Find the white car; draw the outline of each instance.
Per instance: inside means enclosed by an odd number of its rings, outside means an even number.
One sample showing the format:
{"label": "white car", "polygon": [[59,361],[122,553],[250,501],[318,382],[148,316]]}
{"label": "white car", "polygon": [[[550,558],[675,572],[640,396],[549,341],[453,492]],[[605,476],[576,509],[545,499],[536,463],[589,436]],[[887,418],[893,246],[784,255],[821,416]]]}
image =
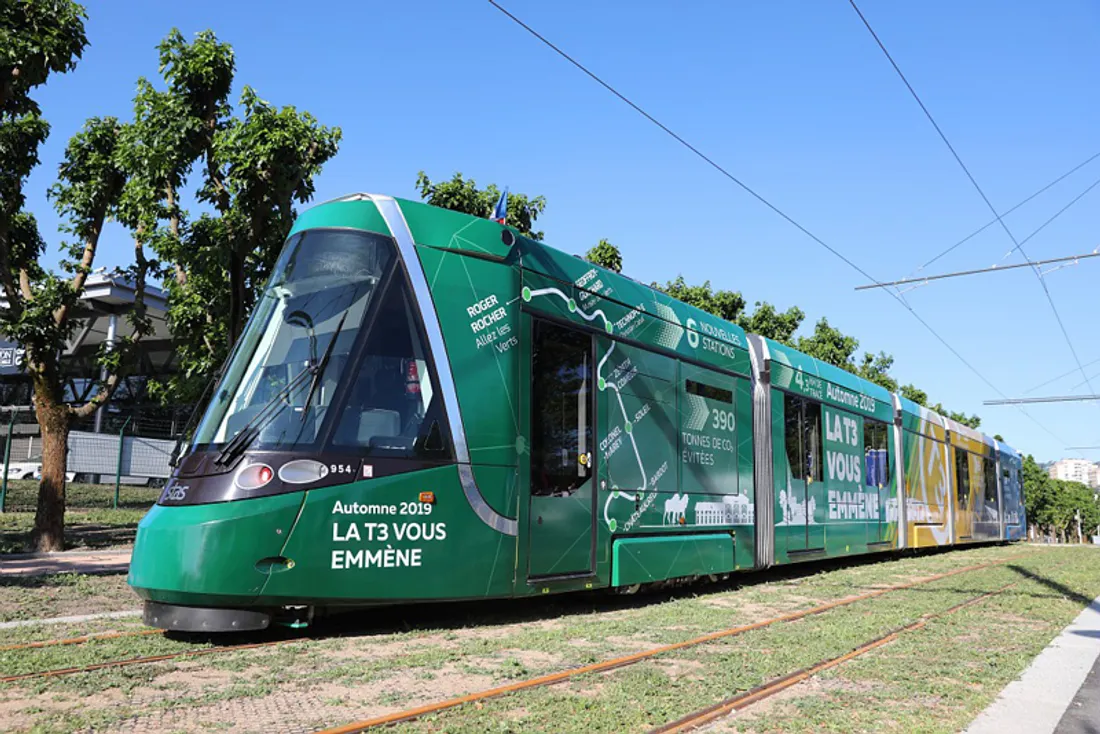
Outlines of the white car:
{"label": "white car", "polygon": [[[8,479],[37,480],[41,480],[41,462],[11,462],[8,467]],[[75,472],[66,472],[66,482],[72,482],[75,477]]]}

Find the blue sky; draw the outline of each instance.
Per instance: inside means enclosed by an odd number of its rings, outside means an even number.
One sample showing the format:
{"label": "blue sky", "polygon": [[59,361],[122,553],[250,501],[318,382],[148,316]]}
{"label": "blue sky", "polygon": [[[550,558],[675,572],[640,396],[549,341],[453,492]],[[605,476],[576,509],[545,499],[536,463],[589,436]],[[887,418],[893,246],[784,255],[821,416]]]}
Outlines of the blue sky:
{"label": "blue sky", "polygon": [[[193,0],[187,3],[89,2],[89,47],[74,73],[56,77],[37,95],[54,130],[26,192],[47,240],[58,244],[57,219],[45,197],[67,139],[89,115],[129,116],[136,78],[157,78],[156,43],[174,26],[188,35],[210,27],[236,50],[237,80],[276,105],[293,104],[344,130],[342,149],[317,180],[317,201],[360,190],[414,197],[417,171],[442,179],[458,170],[478,181],[547,196],[548,209],[538,223],[552,246],[580,254],[604,236],[623,249],[626,273],[646,282],[682,275],[783,307],[797,305],[807,313],[806,330],[821,316],[861,341],[861,349],[891,352],[899,380],[914,383],[950,408],[981,414],[984,428],[1043,461],[1071,454],[1066,446],[1100,445],[1100,404],[1028,406],[1029,418],[1015,408],[980,405],[996,395],[884,292],[854,292],[859,275],[739,189],[481,0],[391,3],[337,0],[322,4]],[[508,0],[503,4],[878,279],[897,279],[991,219],[990,213],[844,0],[703,2],[668,3]],[[1087,0],[1035,3],[864,0],[860,6],[997,208],[1003,211],[1099,150],[1100,87],[1095,84],[1100,8]],[[1000,390],[1013,397],[1075,366],[1037,279],[1027,268],[1001,274],[941,282],[906,294],[916,311]],[[1046,277],[1082,363],[1099,358],[1096,294],[1100,262],[1090,260]],[[1098,245],[1100,186],[1026,245],[1032,260],[1090,251]],[[1100,158],[1005,219],[1021,239],[1100,177]],[[993,226],[933,266],[933,270],[991,266],[1013,246],[1002,229]],[[108,229],[98,265],[124,264],[132,252],[121,229]],[[1042,389],[1043,394],[1068,394],[1083,379],[1078,372]]]}

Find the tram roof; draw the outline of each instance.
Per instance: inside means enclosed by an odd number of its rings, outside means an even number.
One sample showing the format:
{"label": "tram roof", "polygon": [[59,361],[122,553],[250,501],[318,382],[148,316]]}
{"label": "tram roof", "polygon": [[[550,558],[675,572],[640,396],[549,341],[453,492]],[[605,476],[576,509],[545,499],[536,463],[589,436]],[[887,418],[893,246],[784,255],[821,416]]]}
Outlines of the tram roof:
{"label": "tram roof", "polygon": [[[468,253],[475,256],[503,261],[518,258],[524,268],[582,289],[578,282],[593,270],[609,289],[599,295],[635,309],[643,305],[647,313],[748,351],[748,335],[740,326],[673,298],[651,286],[564,252],[542,242],[522,236],[517,230],[486,219],[411,200],[395,198],[406,220],[414,242],[419,245]],[[319,204],[301,213],[291,232],[320,227],[351,227],[384,232],[389,229],[369,194],[355,194]],[[841,388],[874,398],[879,407],[874,413],[884,412],[882,406],[889,406],[892,412],[893,395],[881,386],[770,339],[766,339],[773,361],[797,371],[812,375]],[[984,434],[938,414],[898,394],[900,407],[903,412],[948,428],[956,435],[1015,454],[1014,450]]]}

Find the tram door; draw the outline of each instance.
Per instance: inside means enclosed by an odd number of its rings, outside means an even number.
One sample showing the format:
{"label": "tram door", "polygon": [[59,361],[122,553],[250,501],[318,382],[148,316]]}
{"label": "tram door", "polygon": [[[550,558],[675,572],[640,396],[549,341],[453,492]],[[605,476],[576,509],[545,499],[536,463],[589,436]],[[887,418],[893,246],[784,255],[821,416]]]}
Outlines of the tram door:
{"label": "tram door", "polygon": [[788,553],[824,549],[824,530],[825,502],[822,463],[821,422],[821,406],[817,403],[789,394],[784,394],[785,428],[785,447],[790,468],[790,480],[787,488],[780,491],[782,522],[786,527]]}
{"label": "tram door", "polygon": [[532,323],[530,437],[529,577],[585,574],[594,571],[595,474],[593,465],[595,372],[593,339],[591,335],[535,318]]}

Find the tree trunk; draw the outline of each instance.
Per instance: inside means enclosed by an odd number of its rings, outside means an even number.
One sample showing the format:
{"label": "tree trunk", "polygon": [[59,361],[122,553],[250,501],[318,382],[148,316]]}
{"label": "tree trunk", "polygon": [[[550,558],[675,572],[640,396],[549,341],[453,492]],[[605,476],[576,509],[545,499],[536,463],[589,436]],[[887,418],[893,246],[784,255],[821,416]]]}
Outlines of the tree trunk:
{"label": "tree trunk", "polygon": [[69,415],[67,406],[57,402],[49,395],[44,395],[45,390],[36,390],[35,401],[36,414],[42,434],[42,469],[32,542],[36,550],[44,553],[64,550],[65,476],[67,464],[67,443],[70,427]]}

